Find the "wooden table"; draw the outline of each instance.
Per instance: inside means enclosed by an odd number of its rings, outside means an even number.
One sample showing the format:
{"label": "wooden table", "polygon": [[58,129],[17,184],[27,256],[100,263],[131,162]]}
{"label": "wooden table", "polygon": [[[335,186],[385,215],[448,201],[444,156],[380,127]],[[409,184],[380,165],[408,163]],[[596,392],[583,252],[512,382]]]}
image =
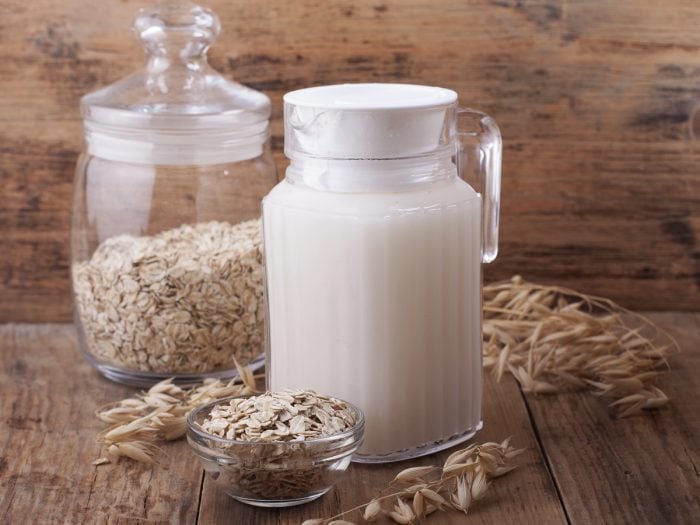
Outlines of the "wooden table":
{"label": "wooden table", "polygon": [[[101,453],[94,437],[103,426],[92,414],[99,405],[131,395],[134,391],[106,380],[86,364],[78,353],[75,331],[70,325],[5,325],[0,328],[0,523],[216,523],[242,525],[298,523],[307,517],[325,517],[366,500],[402,467],[437,462],[447,454],[386,466],[353,465],[336,489],[316,502],[284,511],[256,509],[234,502],[207,479],[185,441],[169,444],[167,462],[157,468],[122,460],[118,465],[91,466]],[[671,371],[663,376],[661,387],[673,398],[670,407],[625,420],[612,419],[599,399],[583,392],[552,396],[525,396],[510,378],[500,383],[486,382],[484,414],[485,426],[476,440],[500,440],[512,434],[515,445],[527,448],[516,471],[496,481],[485,500],[473,508],[468,518],[457,513],[431,517],[428,523],[536,523],[540,525],[552,523],[699,523],[700,509],[700,314],[661,313],[651,316],[677,337],[684,351],[670,358]]]}

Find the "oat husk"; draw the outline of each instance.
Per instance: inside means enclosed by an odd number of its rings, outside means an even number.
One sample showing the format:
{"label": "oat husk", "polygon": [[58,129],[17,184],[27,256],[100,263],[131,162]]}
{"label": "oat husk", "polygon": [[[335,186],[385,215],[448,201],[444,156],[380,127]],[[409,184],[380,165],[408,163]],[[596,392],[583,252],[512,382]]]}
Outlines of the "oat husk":
{"label": "oat husk", "polygon": [[609,299],[588,295],[566,288],[530,283],[515,275],[511,280],[484,286],[484,367],[492,370],[498,381],[507,373],[515,377],[524,391],[548,395],[570,389],[584,389],[604,398],[616,416],[625,417],[665,405],[669,399],[657,385],[657,378],[668,366],[666,359],[670,351],[680,349],[674,338],[643,315],[627,310]]}
{"label": "oat husk", "polygon": [[302,525],[354,525],[358,521],[349,521],[348,518],[356,517],[363,522],[372,522],[383,516],[398,524],[413,524],[436,512],[458,512],[466,514],[479,500],[483,499],[493,480],[515,469],[514,458],[524,451],[511,447],[509,438],[500,443],[489,442],[481,444],[474,444],[454,452],[449,456],[442,466],[412,467],[399,472],[391,482],[374,498],[368,502],[329,518],[305,520]]}
{"label": "oat husk", "polygon": [[186,419],[189,412],[196,407],[214,400],[256,392],[255,377],[248,367],[244,367],[236,363],[239,370],[239,377],[226,381],[215,379],[206,379],[201,385],[190,388],[181,388],[170,379],[159,382],[147,391],[130,398],[100,408],[95,415],[110,426],[98,435],[98,441],[106,447],[107,455],[96,460],[93,464],[98,465],[117,462],[121,456],[145,463],[157,463],[162,452],[158,445],[168,441],[176,440],[185,435],[187,426]]}

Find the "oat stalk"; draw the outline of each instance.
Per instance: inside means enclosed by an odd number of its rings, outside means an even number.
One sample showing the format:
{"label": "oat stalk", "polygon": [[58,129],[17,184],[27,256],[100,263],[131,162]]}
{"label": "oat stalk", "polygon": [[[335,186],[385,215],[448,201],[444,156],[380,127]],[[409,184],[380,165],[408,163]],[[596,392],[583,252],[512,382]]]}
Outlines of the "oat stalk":
{"label": "oat stalk", "polygon": [[668,366],[666,358],[670,351],[680,349],[672,336],[643,315],[628,310],[608,299],[584,294],[567,288],[530,283],[515,275],[511,280],[484,286],[484,366],[491,369],[499,381],[507,372],[516,378],[524,391],[544,394],[555,393],[568,388],[585,389],[604,398],[617,417],[631,416],[642,410],[664,406],[669,398],[656,384],[658,375]]}
{"label": "oat stalk", "polygon": [[96,413],[98,419],[110,425],[98,435],[98,441],[107,448],[107,455],[96,460],[93,464],[98,465],[117,462],[120,457],[127,457],[140,462],[155,463],[161,454],[158,443],[180,439],[186,432],[186,419],[189,412],[200,405],[222,398],[253,393],[257,391],[255,381],[256,377],[248,367],[242,367],[236,363],[240,376],[225,382],[217,379],[206,379],[201,385],[190,388],[183,388],[173,383],[173,379],[167,379],[156,384],[148,390],[130,398],[100,408]]}
{"label": "oat stalk", "polygon": [[512,448],[509,438],[500,443],[489,442],[481,444],[473,444],[450,455],[442,466],[412,467],[399,472],[391,482],[371,501],[347,510],[329,518],[305,520],[301,525],[352,525],[358,522],[348,521],[346,518],[355,514],[364,522],[371,522],[383,515],[400,524],[413,524],[436,512],[458,511],[466,514],[475,503],[483,498],[493,480],[513,470],[516,466],[512,460],[524,450]]}

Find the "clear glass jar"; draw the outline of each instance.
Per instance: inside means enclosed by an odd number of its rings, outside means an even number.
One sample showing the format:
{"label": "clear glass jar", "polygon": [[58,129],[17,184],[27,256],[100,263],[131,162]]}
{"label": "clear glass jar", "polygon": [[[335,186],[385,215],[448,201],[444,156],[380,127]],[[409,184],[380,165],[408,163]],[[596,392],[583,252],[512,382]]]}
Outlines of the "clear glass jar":
{"label": "clear glass jar", "polygon": [[145,386],[169,376],[181,383],[192,383],[211,376],[227,377],[235,374],[234,358],[241,364],[262,363],[264,315],[260,200],[278,180],[269,144],[270,100],[263,94],[224,79],[207,65],[206,51],[221,29],[216,14],[199,6],[168,3],[138,12],[134,28],[148,55],[145,69],[84,97],[81,102],[86,148],[77,165],[73,204],[71,266],[75,317],[82,351],[90,362],[108,378],[130,384]]}
{"label": "clear glass jar", "polygon": [[397,461],[434,452],[471,438],[481,426],[482,370],[481,262],[491,262],[497,254],[501,140],[496,123],[483,113],[457,108],[457,93],[441,88],[400,84],[353,84],[302,89],[285,95],[285,152],[290,160],[285,179],[263,201],[269,341],[267,375],[269,389],[308,388],[353,402],[366,414],[365,442],[352,459],[363,462]]}

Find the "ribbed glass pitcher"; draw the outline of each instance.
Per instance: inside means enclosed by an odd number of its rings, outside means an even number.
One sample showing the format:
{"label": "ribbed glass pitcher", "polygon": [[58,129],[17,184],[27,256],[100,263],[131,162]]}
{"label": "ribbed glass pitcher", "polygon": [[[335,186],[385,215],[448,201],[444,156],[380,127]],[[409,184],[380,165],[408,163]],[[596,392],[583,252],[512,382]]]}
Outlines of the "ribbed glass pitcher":
{"label": "ribbed glass pitcher", "polygon": [[285,97],[285,152],[290,160],[285,179],[263,201],[268,319],[268,386],[273,389],[310,388],[356,403],[366,414],[366,439],[355,460],[367,462],[393,461],[428,454],[468,439],[481,427],[482,371],[481,263],[494,260],[497,250],[500,183],[501,137],[494,121],[482,113],[458,108],[456,92],[438,87],[392,84],[361,84],[316,87],[288,93]]}

